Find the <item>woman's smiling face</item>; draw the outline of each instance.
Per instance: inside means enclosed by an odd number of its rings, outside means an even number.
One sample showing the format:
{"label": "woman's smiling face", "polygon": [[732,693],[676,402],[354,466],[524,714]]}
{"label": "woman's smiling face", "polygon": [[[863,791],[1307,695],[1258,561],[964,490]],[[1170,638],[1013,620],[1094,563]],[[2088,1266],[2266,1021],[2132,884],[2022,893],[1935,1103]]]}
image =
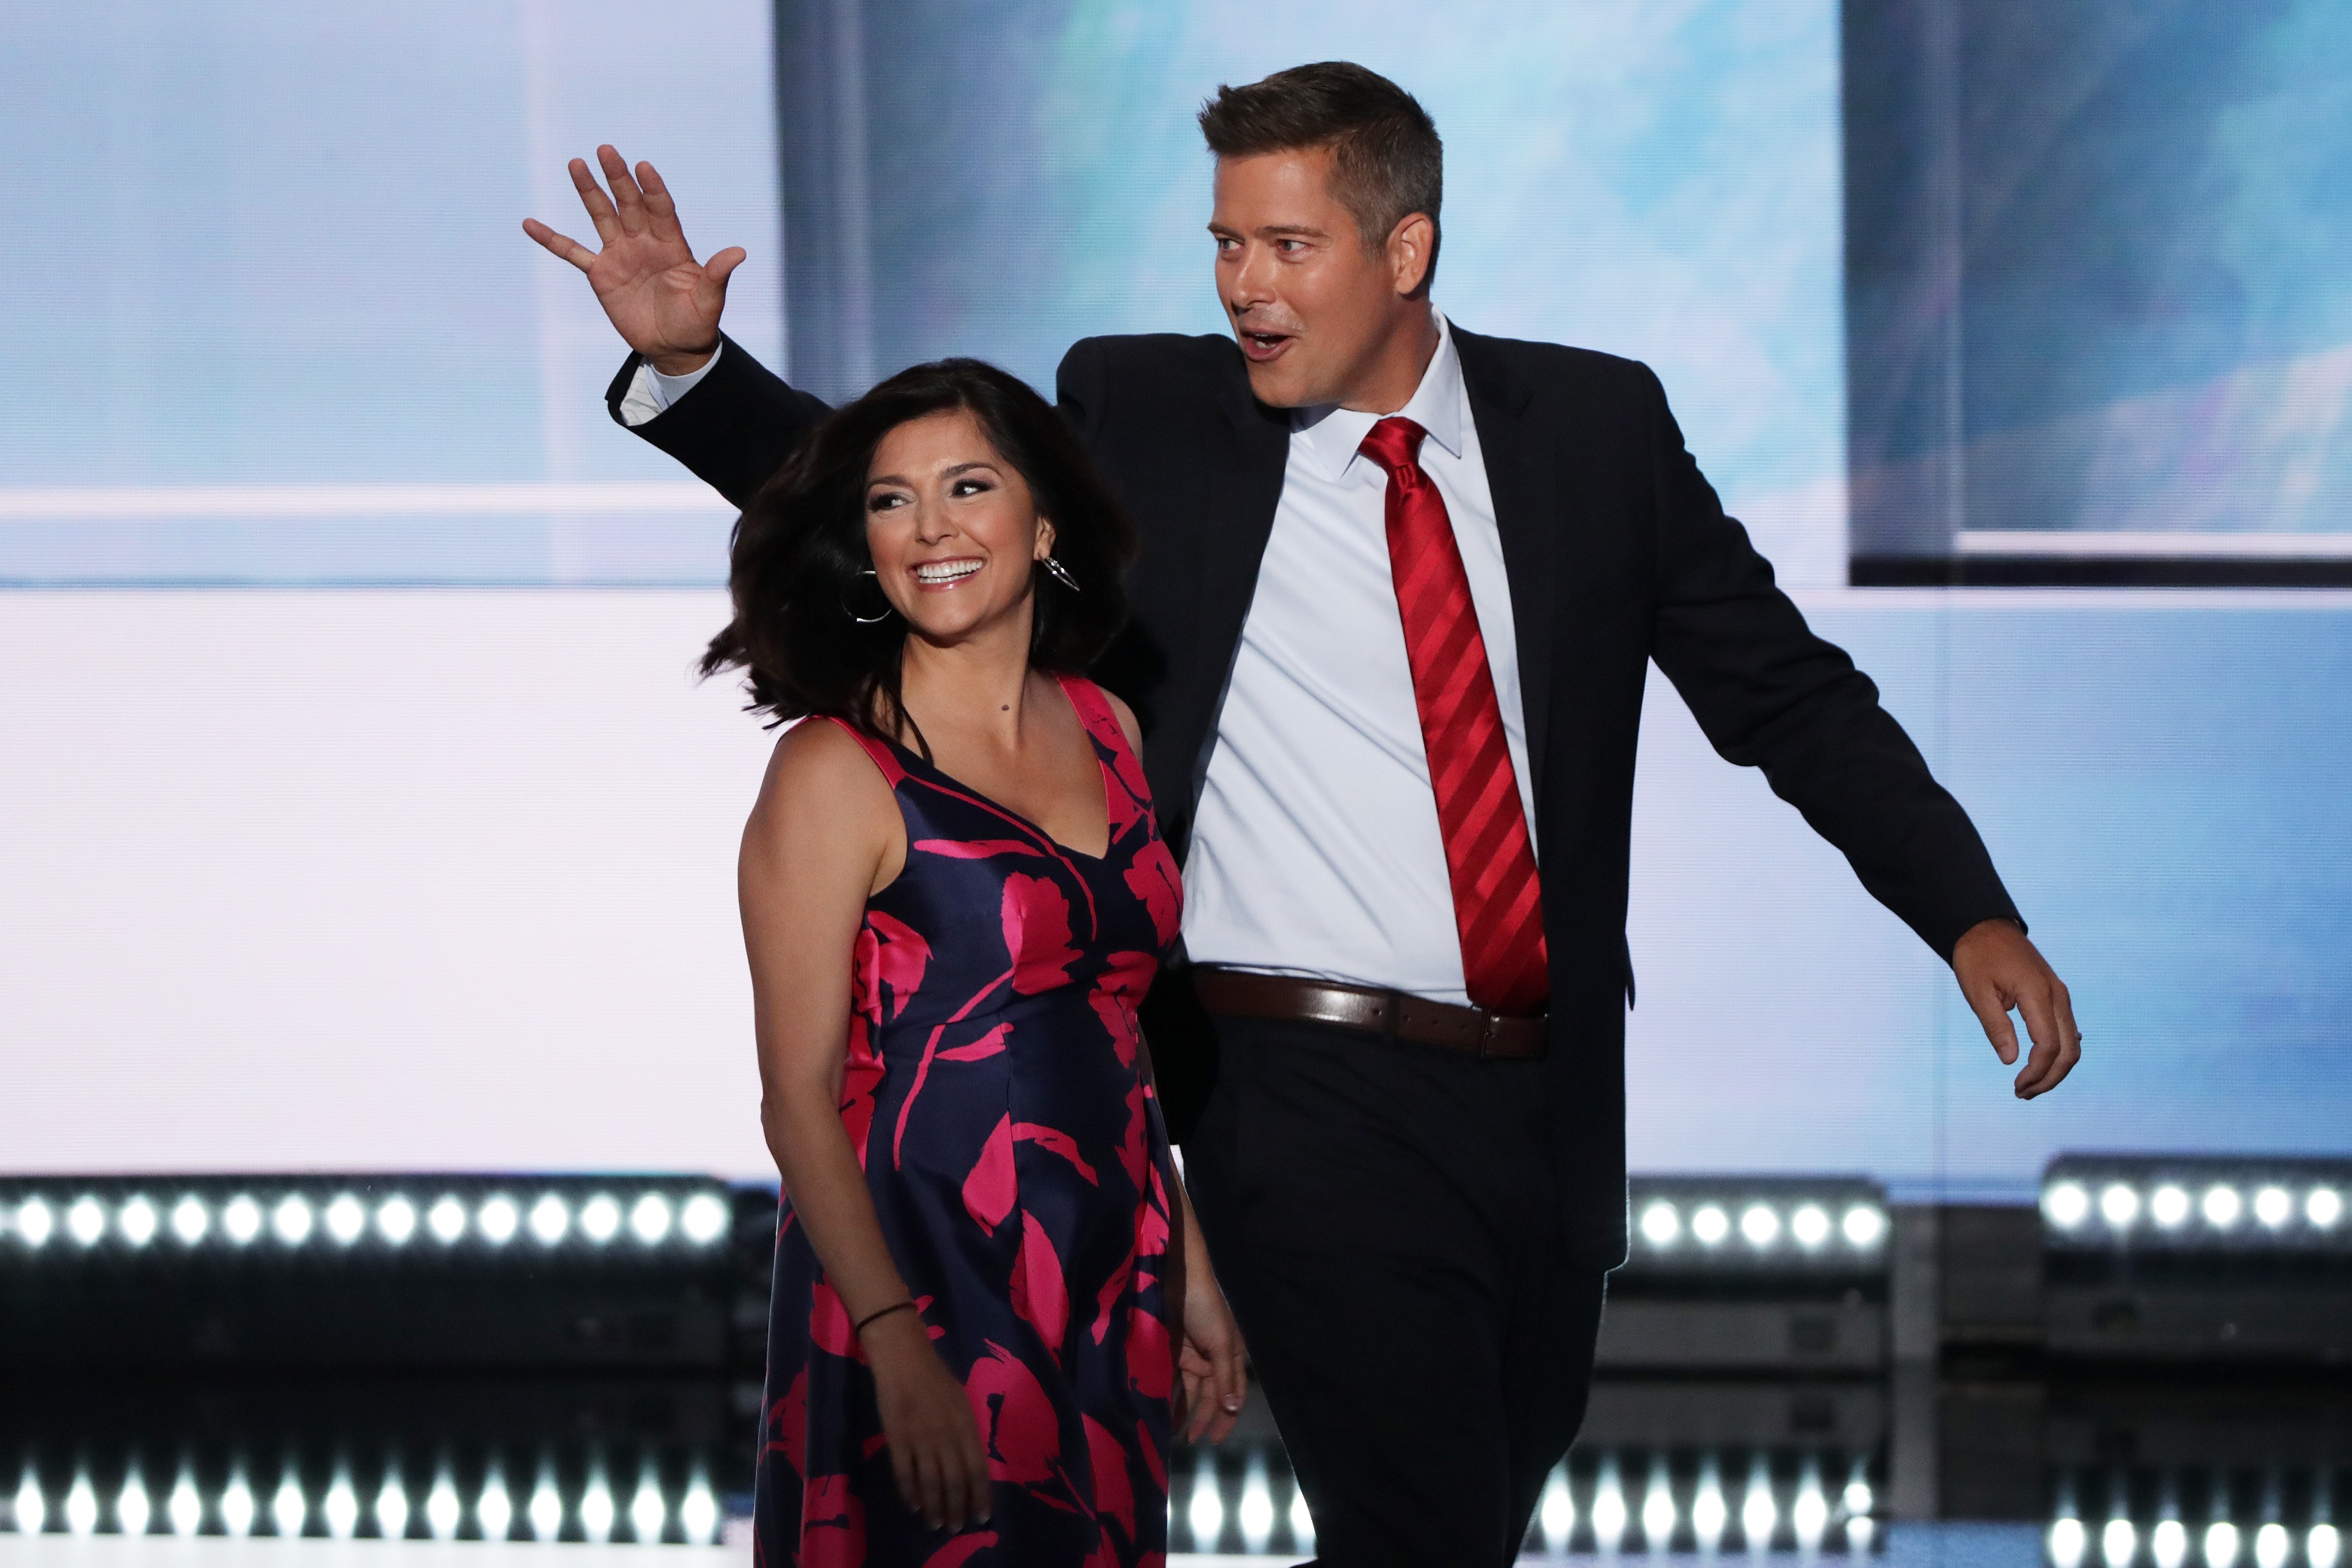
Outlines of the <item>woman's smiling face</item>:
{"label": "woman's smiling face", "polygon": [[956,643],[1016,616],[1024,637],[1034,588],[1034,562],[1051,552],[1053,525],[1038,514],[1030,488],[1020,473],[999,453],[971,410],[952,409],[911,420],[890,430],[877,447],[866,483],[866,534],[871,558],[883,593],[913,630],[934,643]]}

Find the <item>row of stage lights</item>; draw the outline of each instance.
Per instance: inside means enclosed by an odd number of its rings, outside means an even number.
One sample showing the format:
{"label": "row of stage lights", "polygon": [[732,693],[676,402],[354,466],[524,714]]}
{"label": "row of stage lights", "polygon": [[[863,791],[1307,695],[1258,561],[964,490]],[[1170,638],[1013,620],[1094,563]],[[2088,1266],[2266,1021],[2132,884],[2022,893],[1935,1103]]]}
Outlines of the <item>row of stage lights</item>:
{"label": "row of stage lights", "polygon": [[1774,1205],[1756,1201],[1741,1207],[1717,1202],[1699,1203],[1686,1216],[1676,1203],[1658,1197],[1640,1205],[1637,1225],[1641,1237],[1652,1250],[1664,1252],[1681,1246],[1685,1237],[1706,1249],[1725,1246],[1736,1230],[1740,1238],[1756,1252],[1769,1252],[1788,1242],[1805,1252],[1817,1255],[1837,1239],[1857,1255],[1874,1252],[1882,1244],[1888,1229],[1885,1210],[1876,1204],[1853,1203],[1833,1218],[1831,1207],[1819,1203],[1800,1203],[1785,1214]]}
{"label": "row of stage lights", "polygon": [[2147,1529],[2126,1518],[2112,1518],[2096,1531],[2068,1511],[2052,1522],[2046,1542],[2053,1568],[2083,1568],[2095,1563],[2108,1568],[2133,1568],[2143,1560],[2154,1568],[2338,1568],[2342,1547],[2340,1533],[2331,1522],[2318,1522],[2299,1532],[2274,1520],[2247,1531],[2229,1520],[2215,1520],[2199,1531],[2177,1518],[2161,1520]]}
{"label": "row of stage lights", "polygon": [[[1612,1555],[1634,1543],[1652,1552],[1687,1547],[1710,1554],[1730,1544],[1759,1554],[1782,1545],[1810,1553],[1840,1542],[1850,1552],[1867,1552],[1878,1539],[1874,1494],[1865,1466],[1856,1461],[1841,1489],[1832,1492],[1817,1461],[1808,1461],[1792,1488],[1776,1481],[1764,1457],[1751,1457],[1744,1482],[1725,1483],[1719,1459],[1704,1460],[1694,1482],[1679,1489],[1664,1465],[1653,1464],[1636,1496],[1616,1455],[1604,1455],[1581,1480],[1566,1463],[1555,1469],[1542,1491],[1529,1545],[1558,1554],[1580,1549]],[[1205,1453],[1171,1503],[1171,1550],[1250,1555],[1313,1552],[1315,1538],[1310,1510],[1288,1477],[1271,1474],[1263,1451],[1251,1454],[1236,1484]]]}
{"label": "row of stage lights", "polygon": [[2107,1231],[2120,1235],[2132,1232],[2146,1219],[2161,1234],[2176,1236],[2265,1234],[2285,1240],[2299,1232],[2307,1240],[2337,1235],[2345,1216],[2344,1194],[2337,1185],[2323,1183],[2297,1188],[2275,1181],[2253,1185],[2251,1192],[2232,1182],[2214,1182],[2197,1191],[2178,1180],[2142,1184],[2116,1179],[2097,1184],[2068,1176],[2050,1182],[2042,1193],[2042,1210],[2052,1227],[2067,1237],[2081,1235],[2095,1215]]}
{"label": "row of stage lights", "polygon": [[425,1202],[399,1193],[372,1203],[349,1191],[324,1195],[289,1192],[269,1200],[236,1193],[216,1205],[190,1192],[165,1205],[141,1193],[110,1204],[87,1193],[58,1207],[38,1194],[0,1205],[0,1234],[27,1251],[41,1251],[56,1239],[89,1251],[107,1242],[138,1252],[167,1238],[188,1249],[214,1242],[242,1248],[268,1238],[290,1250],[323,1241],[348,1250],[370,1240],[396,1250],[423,1236],[451,1247],[471,1237],[495,1248],[526,1235],[544,1248],[557,1247],[574,1237],[598,1247],[627,1238],[647,1249],[677,1240],[702,1248],[724,1237],[732,1217],[727,1201],[713,1192],[698,1192],[682,1199],[656,1191],[644,1193],[626,1205],[614,1194],[595,1192],[575,1205],[558,1193],[544,1193],[528,1205],[507,1194],[493,1194],[474,1205],[447,1193]]}
{"label": "row of stage lights", "polygon": [[664,1490],[648,1468],[625,1500],[600,1473],[570,1496],[544,1471],[528,1491],[518,1496],[495,1469],[467,1496],[445,1471],[414,1497],[397,1474],[388,1475],[373,1497],[363,1497],[347,1472],[339,1470],[322,1493],[307,1489],[290,1466],[265,1498],[241,1472],[207,1496],[185,1470],[160,1497],[151,1493],[135,1469],[110,1497],[102,1498],[88,1475],[77,1475],[61,1499],[49,1496],[28,1468],[12,1497],[0,1496],[15,1534],[250,1536],[508,1541],[710,1544],[718,1540],[723,1521],[719,1502],[698,1470],[681,1495]]}

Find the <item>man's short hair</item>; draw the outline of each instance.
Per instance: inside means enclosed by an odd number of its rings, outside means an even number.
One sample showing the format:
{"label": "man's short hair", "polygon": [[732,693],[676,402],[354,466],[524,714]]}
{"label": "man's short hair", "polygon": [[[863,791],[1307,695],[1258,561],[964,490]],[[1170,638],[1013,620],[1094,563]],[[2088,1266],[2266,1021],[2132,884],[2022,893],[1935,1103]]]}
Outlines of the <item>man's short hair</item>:
{"label": "man's short hair", "polygon": [[[1333,195],[1349,213],[1367,248],[1381,251],[1398,223],[1410,214],[1423,213],[1437,228],[1443,185],[1443,144],[1431,118],[1412,96],[1381,75],[1350,62],[1326,62],[1291,68],[1244,87],[1222,86],[1200,110],[1199,122],[1211,152],[1221,158],[1326,148],[1333,149]],[[1423,291],[1434,273],[1437,245],[1434,234]]]}

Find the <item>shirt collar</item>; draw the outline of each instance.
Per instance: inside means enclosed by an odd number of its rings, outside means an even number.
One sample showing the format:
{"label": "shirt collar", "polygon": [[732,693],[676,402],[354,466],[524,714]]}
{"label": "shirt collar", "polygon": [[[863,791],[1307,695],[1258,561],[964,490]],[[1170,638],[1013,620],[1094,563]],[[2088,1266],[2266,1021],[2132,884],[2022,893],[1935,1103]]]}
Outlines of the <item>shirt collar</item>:
{"label": "shirt collar", "polygon": [[[1444,313],[1432,309],[1439,329],[1439,343],[1412,398],[1397,414],[1423,426],[1429,440],[1457,459],[1463,455],[1465,395],[1458,356]],[[1293,442],[1304,445],[1318,468],[1330,479],[1345,479],[1358,457],[1361,441],[1383,416],[1326,405],[1293,411]]]}

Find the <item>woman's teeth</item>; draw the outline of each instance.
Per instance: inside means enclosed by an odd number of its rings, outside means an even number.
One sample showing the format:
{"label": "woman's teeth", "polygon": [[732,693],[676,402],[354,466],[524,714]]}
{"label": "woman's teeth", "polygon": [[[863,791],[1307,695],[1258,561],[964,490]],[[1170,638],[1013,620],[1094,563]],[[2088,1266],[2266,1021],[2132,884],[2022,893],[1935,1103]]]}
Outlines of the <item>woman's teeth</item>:
{"label": "woman's teeth", "polygon": [[920,563],[914,569],[919,581],[928,584],[938,584],[950,582],[971,575],[982,569],[982,562],[970,560]]}

